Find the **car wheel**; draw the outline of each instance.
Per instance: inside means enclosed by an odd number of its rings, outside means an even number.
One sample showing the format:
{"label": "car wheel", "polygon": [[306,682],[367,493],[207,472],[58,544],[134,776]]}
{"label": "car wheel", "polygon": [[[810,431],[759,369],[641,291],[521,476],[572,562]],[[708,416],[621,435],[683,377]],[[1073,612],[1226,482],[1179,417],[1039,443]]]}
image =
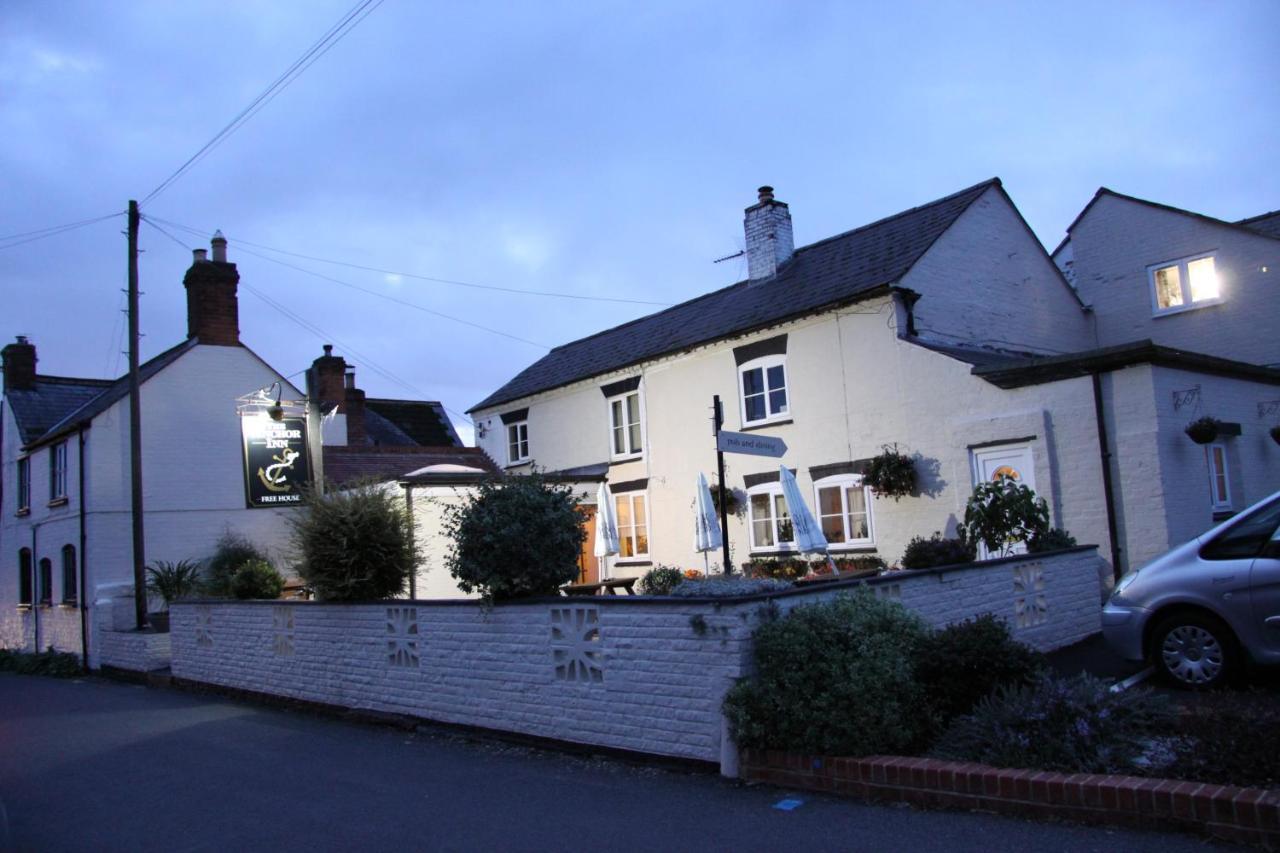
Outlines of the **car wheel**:
{"label": "car wheel", "polygon": [[1236,665],[1235,639],[1229,628],[1218,619],[1204,614],[1189,612],[1164,618],[1152,633],[1151,658],[1156,670],[1168,681],[1177,686],[1189,689],[1209,689],[1224,684],[1234,672]]}

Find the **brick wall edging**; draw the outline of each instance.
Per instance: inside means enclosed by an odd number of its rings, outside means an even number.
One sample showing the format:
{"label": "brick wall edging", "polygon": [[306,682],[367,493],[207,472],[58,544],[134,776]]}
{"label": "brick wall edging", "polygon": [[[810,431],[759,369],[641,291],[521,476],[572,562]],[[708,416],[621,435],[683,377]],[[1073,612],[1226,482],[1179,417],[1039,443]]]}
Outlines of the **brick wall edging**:
{"label": "brick wall edging", "polygon": [[1005,769],[978,764],[893,756],[836,758],[770,750],[743,749],[740,768],[744,779],[864,799],[899,802],[931,808],[975,809],[1038,819],[1053,818],[1130,828],[1191,830],[1233,842],[1251,844],[1280,851],[1280,791],[1152,778]]}

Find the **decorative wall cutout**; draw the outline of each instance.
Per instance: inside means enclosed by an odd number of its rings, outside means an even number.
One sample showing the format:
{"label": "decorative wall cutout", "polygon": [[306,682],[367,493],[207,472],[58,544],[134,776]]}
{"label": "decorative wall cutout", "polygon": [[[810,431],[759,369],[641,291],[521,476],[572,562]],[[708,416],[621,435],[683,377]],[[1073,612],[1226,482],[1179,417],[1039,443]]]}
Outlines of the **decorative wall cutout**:
{"label": "decorative wall cutout", "polygon": [[1045,587],[1043,567],[1037,563],[1015,567],[1013,571],[1014,605],[1015,624],[1017,628],[1028,628],[1042,624],[1048,620],[1047,612],[1048,608],[1047,598],[1044,593]]}
{"label": "decorative wall cutout", "polygon": [[388,640],[387,644],[388,664],[393,667],[414,668],[420,665],[419,642],[419,631],[416,607],[389,607],[386,612]]}
{"label": "decorative wall cutout", "polygon": [[294,640],[295,640],[294,629],[295,625],[294,608],[285,606],[275,606],[273,610],[273,625],[274,641],[273,646],[275,655],[282,657],[292,657],[295,651]]}
{"label": "decorative wall cutout", "polygon": [[197,647],[210,648],[214,645],[211,631],[212,625],[212,615],[210,607],[206,605],[200,605],[195,608],[196,621],[195,630],[195,639]]}
{"label": "decorative wall cutout", "polygon": [[574,682],[603,682],[603,659],[598,608],[574,606],[570,607],[552,607],[551,612],[551,642],[556,676],[559,680]]}

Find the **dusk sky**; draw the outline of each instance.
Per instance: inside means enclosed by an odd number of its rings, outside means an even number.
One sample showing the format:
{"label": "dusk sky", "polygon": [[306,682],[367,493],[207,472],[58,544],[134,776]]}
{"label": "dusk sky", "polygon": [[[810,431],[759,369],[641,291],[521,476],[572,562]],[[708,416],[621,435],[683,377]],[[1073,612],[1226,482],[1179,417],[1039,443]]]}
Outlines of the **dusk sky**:
{"label": "dusk sky", "polygon": [[[652,3],[446,3],[386,0],[302,75],[142,211],[188,247],[204,247],[219,228],[241,273],[241,339],[286,376],[305,369],[327,342],[357,367],[358,383],[370,396],[441,399],[469,441],[464,412],[550,348],[658,309],[744,278],[743,261],[712,262],[742,249],[742,212],[763,183],[790,205],[798,247],[998,176],[1047,249],[1100,186],[1230,220],[1280,208],[1280,2]],[[354,6],[355,0],[299,2],[77,2],[6,0],[0,8],[0,238],[116,213],[151,193]],[[41,374],[114,378],[126,369],[122,314],[127,262],[123,215],[39,240],[0,239],[0,341],[27,334],[38,347]],[[183,277],[192,253],[144,221],[141,234],[143,357],[153,356],[186,336]],[[470,288],[410,276],[619,300],[593,301]],[[297,255],[401,273],[362,271]]]}

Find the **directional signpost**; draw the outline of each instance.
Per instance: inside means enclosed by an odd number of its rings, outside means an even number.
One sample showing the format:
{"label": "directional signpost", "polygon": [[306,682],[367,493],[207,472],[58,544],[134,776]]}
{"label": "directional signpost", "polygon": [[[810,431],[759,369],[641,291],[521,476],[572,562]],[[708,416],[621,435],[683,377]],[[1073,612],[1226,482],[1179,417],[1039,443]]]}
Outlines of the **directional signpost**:
{"label": "directional signpost", "polygon": [[719,395],[714,395],[713,400],[713,430],[716,440],[720,498],[720,519],[723,543],[724,574],[732,574],[731,558],[727,523],[726,476],[724,462],[724,452],[779,458],[785,454],[787,447],[782,438],[722,430],[723,412]]}

